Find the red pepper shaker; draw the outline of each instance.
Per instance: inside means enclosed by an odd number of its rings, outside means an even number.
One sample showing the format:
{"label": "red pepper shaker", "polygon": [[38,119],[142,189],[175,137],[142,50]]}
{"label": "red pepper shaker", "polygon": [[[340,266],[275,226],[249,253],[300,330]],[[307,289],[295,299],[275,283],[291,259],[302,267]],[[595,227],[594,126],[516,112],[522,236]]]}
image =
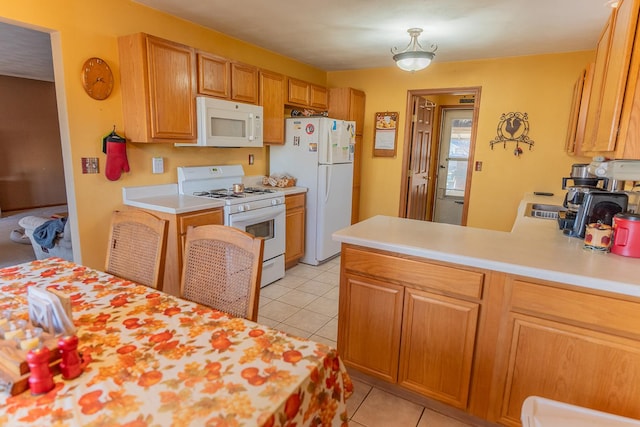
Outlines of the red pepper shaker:
{"label": "red pepper shaker", "polygon": [[42,348],[30,350],[27,355],[27,361],[30,371],[30,375],[28,381],[31,393],[36,395],[45,393],[54,388],[53,376],[49,367],[50,351],[45,345]]}
{"label": "red pepper shaker", "polygon": [[58,340],[58,347],[61,354],[60,370],[64,379],[72,379],[77,377],[82,373],[81,360],[77,351],[78,341],[78,337],[74,335],[72,336],[67,336],[63,337]]}

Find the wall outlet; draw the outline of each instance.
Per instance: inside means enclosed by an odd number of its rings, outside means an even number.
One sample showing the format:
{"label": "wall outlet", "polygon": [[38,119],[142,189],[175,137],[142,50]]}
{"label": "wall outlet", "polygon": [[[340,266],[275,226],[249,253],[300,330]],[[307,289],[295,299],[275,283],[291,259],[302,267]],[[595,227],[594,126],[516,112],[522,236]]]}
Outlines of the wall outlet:
{"label": "wall outlet", "polygon": [[98,158],[92,157],[83,157],[82,159],[81,157],[82,169],[82,173],[85,174],[95,174],[99,173],[99,167]]}
{"label": "wall outlet", "polygon": [[153,158],[152,159],[152,173],[155,174],[159,174],[164,173],[164,165],[163,158],[161,157],[155,157]]}
{"label": "wall outlet", "polygon": [[249,154],[248,157],[248,163],[249,165],[253,165],[254,163],[254,156],[253,154]]}

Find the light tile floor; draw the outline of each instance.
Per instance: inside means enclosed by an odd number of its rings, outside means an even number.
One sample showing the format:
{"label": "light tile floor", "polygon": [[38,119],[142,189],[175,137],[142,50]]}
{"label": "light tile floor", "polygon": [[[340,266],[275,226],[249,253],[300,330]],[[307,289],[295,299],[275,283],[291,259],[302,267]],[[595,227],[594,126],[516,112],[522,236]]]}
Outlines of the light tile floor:
{"label": "light tile floor", "polygon": [[[258,322],[287,332],[294,335],[325,343],[335,347],[337,339],[338,297],[340,260],[337,258],[319,266],[300,264],[286,271],[285,277],[261,289]],[[466,427],[470,425],[456,420],[357,380],[353,379],[354,385],[354,393],[347,402],[348,412],[350,419],[349,425],[355,427],[388,427],[392,426],[405,427]]]}

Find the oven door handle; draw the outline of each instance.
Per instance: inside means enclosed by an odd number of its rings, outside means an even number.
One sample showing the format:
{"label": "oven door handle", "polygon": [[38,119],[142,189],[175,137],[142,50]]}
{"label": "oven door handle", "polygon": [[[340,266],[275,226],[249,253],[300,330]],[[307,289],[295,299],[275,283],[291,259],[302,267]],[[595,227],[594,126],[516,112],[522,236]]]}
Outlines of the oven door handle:
{"label": "oven door handle", "polygon": [[[242,215],[242,217],[237,219],[237,222],[245,223],[249,221],[249,222],[269,220],[274,219],[278,216],[284,213],[284,205],[279,205],[283,209],[278,209],[274,212],[273,208],[268,209],[270,212],[265,212],[254,214],[246,214]],[[232,220],[233,222],[233,215]]]}

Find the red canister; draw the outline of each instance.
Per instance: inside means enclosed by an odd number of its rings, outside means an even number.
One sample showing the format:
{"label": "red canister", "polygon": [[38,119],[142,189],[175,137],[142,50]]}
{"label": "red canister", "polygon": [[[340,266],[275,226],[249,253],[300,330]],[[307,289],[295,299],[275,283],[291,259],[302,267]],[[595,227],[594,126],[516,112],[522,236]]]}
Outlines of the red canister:
{"label": "red canister", "polygon": [[611,253],[624,256],[640,258],[640,214],[626,212],[616,214],[613,219],[613,240],[611,248]]}

